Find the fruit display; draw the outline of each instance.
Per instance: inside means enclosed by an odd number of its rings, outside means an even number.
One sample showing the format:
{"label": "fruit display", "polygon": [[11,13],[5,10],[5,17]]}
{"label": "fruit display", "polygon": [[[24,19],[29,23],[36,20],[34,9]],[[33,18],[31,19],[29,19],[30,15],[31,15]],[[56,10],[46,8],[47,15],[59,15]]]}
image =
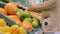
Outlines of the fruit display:
{"label": "fruit display", "polygon": [[29,11],[17,5],[16,3],[7,1],[7,0],[6,1],[2,0],[0,0],[2,2],[0,2],[2,6],[0,6],[0,33],[5,34],[30,34],[30,32],[33,32],[36,28],[40,28],[41,26],[40,20],[35,17],[32,15],[31,14]]}
{"label": "fruit display", "polygon": [[[12,25],[11,27],[7,26],[4,19],[0,19],[1,20],[0,25],[0,34],[2,31],[2,34],[23,34],[27,34],[26,30],[24,28],[17,25]],[[25,33],[23,33],[23,32],[24,32]]]}

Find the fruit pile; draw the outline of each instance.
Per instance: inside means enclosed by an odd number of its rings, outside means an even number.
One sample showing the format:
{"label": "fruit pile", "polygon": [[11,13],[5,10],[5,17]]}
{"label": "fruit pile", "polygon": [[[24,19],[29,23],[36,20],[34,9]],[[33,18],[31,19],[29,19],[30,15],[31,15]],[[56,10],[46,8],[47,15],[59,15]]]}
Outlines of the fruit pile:
{"label": "fruit pile", "polygon": [[41,26],[40,20],[31,15],[29,11],[25,10],[18,9],[20,10],[17,12],[18,17],[19,16],[20,16],[20,20],[23,22],[21,26],[25,28],[29,31],[33,30],[35,28],[39,28],[37,27]]}
{"label": "fruit pile", "polygon": [[[31,15],[29,11],[25,9],[18,6],[19,5],[13,2],[5,1],[4,0],[0,0],[0,4],[2,5],[0,6],[0,14],[2,14],[8,17],[8,18],[17,23],[18,25],[11,25],[11,27],[8,26],[4,19],[0,19],[0,32],[4,34],[6,33],[6,34],[27,34],[27,32],[26,32],[27,29],[28,31],[31,31],[34,30],[35,28],[37,28],[41,26],[40,20]],[[20,25],[19,27],[18,25]],[[21,26],[21,27],[20,27]],[[26,29],[26,30],[25,29]]]}
{"label": "fruit pile", "polygon": [[0,8],[0,12],[1,12],[5,15],[15,15],[18,10],[17,5],[13,2],[5,3],[1,1],[0,2],[0,6],[1,4]]}
{"label": "fruit pile", "polygon": [[27,32],[24,28],[17,25],[12,25],[11,27],[7,26],[5,20],[0,18],[0,33],[3,34],[27,34]]}

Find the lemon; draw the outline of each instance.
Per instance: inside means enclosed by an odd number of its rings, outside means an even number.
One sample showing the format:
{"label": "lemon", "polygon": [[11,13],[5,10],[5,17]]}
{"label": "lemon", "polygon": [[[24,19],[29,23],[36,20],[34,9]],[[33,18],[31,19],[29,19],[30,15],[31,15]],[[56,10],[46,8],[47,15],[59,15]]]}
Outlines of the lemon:
{"label": "lemon", "polygon": [[10,33],[13,34],[18,34],[16,33]]}
{"label": "lemon", "polygon": [[11,32],[10,27],[9,26],[5,26],[4,28],[4,32]]}
{"label": "lemon", "polygon": [[22,27],[20,27],[18,34],[27,34],[27,31]]}
{"label": "lemon", "polygon": [[11,33],[18,33],[19,27],[18,25],[15,25],[11,26]]}
{"label": "lemon", "polygon": [[0,32],[4,32],[4,31],[3,27],[0,27]]}
{"label": "lemon", "polygon": [[6,24],[5,20],[0,18],[0,25],[1,27],[5,27],[6,25]]}
{"label": "lemon", "polygon": [[4,31],[0,31],[0,34],[4,33],[2,32]]}
{"label": "lemon", "polygon": [[4,34],[12,34],[9,32],[3,32],[5,33],[1,33]]}

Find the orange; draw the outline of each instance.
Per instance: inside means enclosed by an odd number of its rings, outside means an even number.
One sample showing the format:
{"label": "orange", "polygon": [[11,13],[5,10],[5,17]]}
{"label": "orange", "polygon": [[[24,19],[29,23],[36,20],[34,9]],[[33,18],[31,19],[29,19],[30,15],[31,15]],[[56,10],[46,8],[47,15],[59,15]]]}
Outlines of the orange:
{"label": "orange", "polygon": [[7,12],[9,15],[15,15],[18,10],[17,5],[13,3],[7,3],[4,7],[4,8]]}
{"label": "orange", "polygon": [[21,25],[22,25],[22,23],[19,16],[15,15],[9,15],[8,17],[17,23]]}
{"label": "orange", "polygon": [[0,13],[6,15],[7,15],[7,11],[5,9],[1,8],[0,9]]}
{"label": "orange", "polygon": [[32,25],[29,21],[25,20],[24,19],[22,27],[26,28],[29,32],[30,31],[33,30],[33,26]]}

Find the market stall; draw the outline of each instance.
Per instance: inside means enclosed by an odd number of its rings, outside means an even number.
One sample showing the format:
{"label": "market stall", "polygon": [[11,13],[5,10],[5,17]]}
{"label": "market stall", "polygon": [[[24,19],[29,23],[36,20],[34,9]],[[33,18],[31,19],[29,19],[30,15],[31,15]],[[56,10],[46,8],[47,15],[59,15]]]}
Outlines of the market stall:
{"label": "market stall", "polygon": [[59,8],[60,4],[59,6],[60,0],[0,0],[0,33],[3,34],[48,34],[53,33],[54,34],[54,32],[56,32],[60,31],[60,27],[59,29],[60,26],[59,21],[60,23],[60,18],[59,14],[60,14],[59,10],[60,6]]}
{"label": "market stall", "polygon": [[42,26],[42,23],[41,25],[40,20],[32,15],[31,14],[25,7],[25,6],[16,2],[6,0],[5,2],[5,0],[1,0],[0,3],[0,33],[3,34],[35,34],[35,31],[37,33],[38,32],[40,34],[39,30],[40,31],[41,31],[42,34],[42,28],[41,30]]}

